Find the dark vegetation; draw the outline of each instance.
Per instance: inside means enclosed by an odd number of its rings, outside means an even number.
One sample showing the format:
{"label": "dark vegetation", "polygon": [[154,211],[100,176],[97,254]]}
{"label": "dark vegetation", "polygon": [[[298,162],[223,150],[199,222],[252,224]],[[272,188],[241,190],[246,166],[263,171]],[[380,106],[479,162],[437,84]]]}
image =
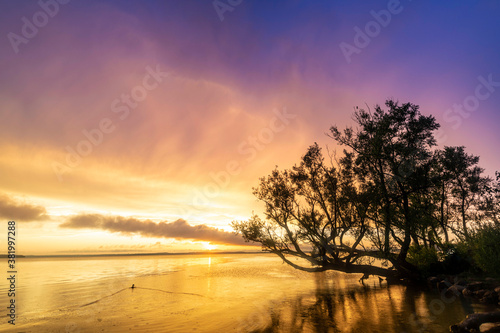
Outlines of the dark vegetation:
{"label": "dark vegetation", "polygon": [[329,270],[384,276],[389,282],[403,279],[422,280],[434,274],[457,274],[466,270],[477,273],[500,276],[500,174],[496,172],[496,180],[484,176],[478,157],[468,153],[463,146],[437,149],[434,131],[440,127],[434,117],[421,115],[418,106],[410,103],[402,104],[389,100],[384,107],[376,106],[374,110],[356,110],[353,116],[357,127],[340,130],[335,126],[330,127],[329,136],[344,149],[341,155],[324,154],[317,144],[310,146],[298,165],[288,170],[273,170],[269,176],[262,178],[254,193],[265,205],[264,217],[254,216],[247,221],[233,222],[232,227],[248,241],[260,243],[264,251],[273,252],[294,268],[313,272]]}

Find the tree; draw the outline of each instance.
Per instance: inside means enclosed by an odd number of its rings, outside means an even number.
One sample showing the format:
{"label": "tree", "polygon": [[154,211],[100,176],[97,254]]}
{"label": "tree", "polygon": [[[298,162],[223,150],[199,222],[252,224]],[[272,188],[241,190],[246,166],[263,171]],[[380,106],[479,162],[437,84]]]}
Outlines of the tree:
{"label": "tree", "polygon": [[432,115],[427,117],[420,114],[418,106],[408,103],[401,105],[393,101],[387,101],[386,106],[390,109],[386,112],[377,106],[373,115],[363,110],[355,113],[355,118],[360,128],[355,134],[351,127],[341,133],[335,126],[331,128],[332,136],[336,141],[351,148],[355,155],[356,173],[360,181],[370,181],[381,196],[383,220],[381,221],[384,226],[384,251],[388,257],[390,245],[393,240],[400,245],[395,265],[410,268],[405,261],[412,238],[418,245],[418,227],[413,213],[412,201],[417,194],[423,193],[431,186],[429,172],[432,161],[430,148],[436,144],[432,132],[439,127]]}
{"label": "tree", "polygon": [[[353,170],[344,162],[345,169],[339,170],[332,166],[327,166],[318,144],[313,144],[303,157],[301,163],[290,170],[280,171],[276,169],[267,177],[261,178],[260,186],[253,190],[258,199],[265,203],[265,221],[254,215],[249,221],[232,223],[233,228],[242,234],[246,240],[261,243],[264,250],[277,254],[288,264],[297,269],[312,272],[332,270],[354,273],[375,274],[392,278],[396,276],[395,270],[366,264],[366,258],[382,258],[381,251],[368,249],[361,242],[370,228],[367,212],[372,203],[370,189],[354,183]],[[302,258],[311,263],[312,267],[293,262],[290,257]]]}
{"label": "tree", "polygon": [[491,181],[486,187],[485,194],[481,199],[479,206],[480,215],[480,219],[482,220],[491,222],[498,227],[500,227],[500,172],[496,171],[495,173],[496,179],[495,181]]}
{"label": "tree", "polygon": [[[408,103],[400,105],[393,101],[386,101],[387,111],[376,105],[374,112],[362,110],[356,111],[354,116],[358,129],[347,128],[342,132],[334,126],[330,129],[331,136],[337,143],[345,147],[343,156],[336,165],[326,165],[320,149],[316,144],[310,147],[299,165],[290,170],[280,171],[274,170],[270,176],[262,178],[259,186],[253,192],[265,205],[265,221],[256,216],[245,222],[233,222],[233,228],[247,240],[261,243],[264,250],[276,254],[293,267],[308,271],[334,270],[381,275],[390,278],[418,278],[418,270],[406,260],[411,241],[418,244],[421,239],[425,239],[426,227],[416,218],[422,196],[426,194],[433,185],[430,174],[433,161],[431,147],[436,144],[432,132],[439,127],[432,116],[421,116],[418,106]],[[311,263],[312,268],[292,262],[289,257],[300,257]],[[374,264],[377,259],[393,267],[382,267]]]}
{"label": "tree", "polygon": [[[349,127],[341,131],[335,126],[331,126],[329,136],[344,149],[339,159],[325,159],[318,144],[311,145],[298,165],[289,170],[275,170],[267,177],[263,177],[253,194],[265,204],[264,218],[254,215],[249,221],[233,222],[233,228],[248,241],[262,243],[263,250],[275,253],[291,266],[306,271],[335,270],[352,273],[364,273],[363,278],[373,274],[396,280],[403,278],[420,279],[438,260],[437,249],[445,253],[449,248],[448,244],[456,240],[453,235],[471,245],[470,232],[483,225],[499,225],[500,177],[498,172],[496,182],[482,175],[483,169],[478,166],[479,157],[466,153],[464,147],[447,147],[437,151],[433,132],[440,127],[433,117],[421,115],[418,106],[410,103],[400,104],[389,99],[384,108],[377,106],[372,110],[358,110],[353,114],[357,128]],[[291,260],[299,257],[305,261]]]}
{"label": "tree", "polygon": [[433,178],[434,186],[430,193],[433,204],[430,214],[440,226],[444,237],[445,244],[450,244],[450,238],[448,232],[450,228],[449,223],[450,218],[449,207],[449,196],[451,184],[451,176],[444,166],[445,157],[444,155],[444,151],[440,150],[434,152],[434,157]]}
{"label": "tree", "polygon": [[467,222],[473,219],[471,214],[478,212],[477,207],[482,197],[486,192],[491,179],[481,176],[484,170],[477,165],[480,157],[472,155],[466,153],[464,146],[459,147],[445,147],[442,156],[441,164],[443,165],[445,174],[445,179],[448,179],[450,184],[451,196],[453,203],[452,207],[456,214],[455,220],[456,224],[460,225],[460,228],[455,229],[455,234],[459,237],[468,240],[470,237],[468,229]]}

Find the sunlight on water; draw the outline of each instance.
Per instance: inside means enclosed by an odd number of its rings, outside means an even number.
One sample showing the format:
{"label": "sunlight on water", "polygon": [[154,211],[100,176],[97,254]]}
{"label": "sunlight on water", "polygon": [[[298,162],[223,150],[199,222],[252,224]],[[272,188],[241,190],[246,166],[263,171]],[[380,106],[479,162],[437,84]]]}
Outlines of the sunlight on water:
{"label": "sunlight on water", "polygon": [[[18,316],[15,331],[32,332],[117,332],[129,331],[168,332],[414,332],[447,332],[448,326],[463,319],[465,315],[473,310],[472,306],[463,300],[442,299],[438,293],[423,292],[402,286],[387,286],[372,277],[362,286],[358,281],[360,275],[350,275],[333,272],[311,274],[295,270],[284,264],[275,256],[264,254],[239,254],[235,255],[214,254],[210,255],[185,255],[72,258],[53,258],[19,259],[18,289],[16,295],[17,312]],[[7,289],[3,284],[0,290],[2,304],[6,304]],[[7,331],[12,328],[3,320],[0,330]]]}

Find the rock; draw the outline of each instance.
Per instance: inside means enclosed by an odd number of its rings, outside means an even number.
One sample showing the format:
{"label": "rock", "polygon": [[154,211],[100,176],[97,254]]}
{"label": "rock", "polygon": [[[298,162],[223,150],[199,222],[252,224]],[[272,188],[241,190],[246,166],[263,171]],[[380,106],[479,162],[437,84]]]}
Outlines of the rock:
{"label": "rock", "polygon": [[500,332],[500,323],[485,323],[480,326],[480,332],[485,333],[496,333]]}
{"label": "rock", "polygon": [[462,294],[467,297],[473,297],[474,295],[474,291],[473,293],[470,289],[466,288],[463,291],[462,289]]}
{"label": "rock", "polygon": [[498,294],[500,294],[500,285],[499,287],[497,287],[493,290]]}
{"label": "rock", "polygon": [[483,289],[473,292],[473,296],[480,299],[481,298],[487,293],[489,292],[489,290]]}
{"label": "rock", "polygon": [[450,331],[459,333],[466,332],[471,332],[473,329],[477,332],[482,324],[489,323],[496,323],[500,322],[500,311],[495,312],[485,313],[476,313],[468,315],[467,318],[458,324],[453,325],[450,327]]}
{"label": "rock", "polygon": [[490,304],[496,304],[498,301],[498,294],[494,291],[487,291],[480,297],[480,301],[481,303]]}
{"label": "rock", "polygon": [[474,292],[479,290],[484,289],[485,286],[483,282],[475,282],[471,283],[466,286],[467,288],[468,289]]}
{"label": "rock", "polygon": [[463,279],[457,279],[457,282],[456,280],[455,285],[459,285],[464,287],[467,286],[467,282]]}

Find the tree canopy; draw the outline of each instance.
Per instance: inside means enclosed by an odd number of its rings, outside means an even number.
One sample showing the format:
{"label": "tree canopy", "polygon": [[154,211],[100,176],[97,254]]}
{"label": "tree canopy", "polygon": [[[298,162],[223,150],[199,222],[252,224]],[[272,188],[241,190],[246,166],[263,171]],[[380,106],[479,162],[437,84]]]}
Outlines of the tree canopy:
{"label": "tree canopy", "polygon": [[[482,222],[499,224],[498,204],[500,188],[499,176],[496,183],[483,175],[483,170],[478,165],[479,157],[465,153],[465,147],[445,147],[441,150],[437,149],[433,132],[440,127],[434,117],[422,115],[417,105],[388,100],[383,108],[377,105],[373,111],[360,109],[354,113],[356,128],[348,127],[341,131],[335,125],[330,128],[329,136],[344,150],[338,160],[330,155],[325,156],[317,143],[310,146],[300,162],[289,170],[273,170],[269,176],[260,179],[260,185],[254,189],[254,195],[265,204],[264,218],[255,215],[246,221],[234,221],[231,226],[247,240],[262,244],[263,250],[273,253],[295,268],[311,272],[329,270],[385,276],[389,279],[411,278],[418,279],[422,274],[407,256],[412,247],[445,250],[451,238],[468,239],[471,229]],[[310,263],[304,264],[292,259],[299,257]]]}

